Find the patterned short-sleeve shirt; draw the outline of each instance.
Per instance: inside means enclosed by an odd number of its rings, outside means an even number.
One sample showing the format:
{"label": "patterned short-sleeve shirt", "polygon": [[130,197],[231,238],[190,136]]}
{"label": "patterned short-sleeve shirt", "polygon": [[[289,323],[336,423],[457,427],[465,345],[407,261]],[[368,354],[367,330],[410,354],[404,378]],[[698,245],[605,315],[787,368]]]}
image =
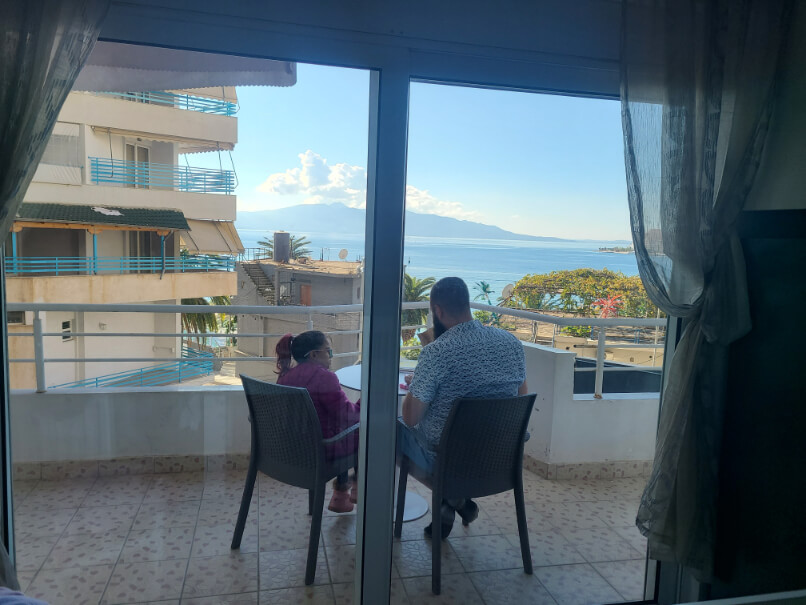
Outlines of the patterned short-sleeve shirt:
{"label": "patterned short-sleeve shirt", "polygon": [[474,319],[454,326],[422,349],[409,390],[412,395],[428,405],[423,417],[415,429],[420,439],[428,448],[432,456],[438,447],[442,432],[454,401],[463,397],[502,397],[515,396],[526,377],[523,347],[514,335],[497,328],[484,326]]}

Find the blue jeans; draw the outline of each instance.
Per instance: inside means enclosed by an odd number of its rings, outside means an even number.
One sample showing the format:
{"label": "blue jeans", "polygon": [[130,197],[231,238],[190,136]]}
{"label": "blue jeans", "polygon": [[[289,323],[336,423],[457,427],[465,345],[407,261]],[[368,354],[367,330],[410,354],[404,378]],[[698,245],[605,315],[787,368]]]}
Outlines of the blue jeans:
{"label": "blue jeans", "polygon": [[[433,462],[426,447],[415,437],[414,430],[405,424],[399,416],[397,426],[397,448],[398,454],[404,454],[417,466],[430,473],[433,472]],[[467,502],[473,502],[465,499],[449,500],[443,499],[442,504],[442,525],[452,525],[455,517],[455,511],[463,508]]]}
{"label": "blue jeans", "polygon": [[415,436],[413,429],[407,426],[402,420],[402,418],[398,418],[397,429],[397,447],[398,453],[406,455],[414,464],[430,473],[433,469],[433,463],[427,450]]}

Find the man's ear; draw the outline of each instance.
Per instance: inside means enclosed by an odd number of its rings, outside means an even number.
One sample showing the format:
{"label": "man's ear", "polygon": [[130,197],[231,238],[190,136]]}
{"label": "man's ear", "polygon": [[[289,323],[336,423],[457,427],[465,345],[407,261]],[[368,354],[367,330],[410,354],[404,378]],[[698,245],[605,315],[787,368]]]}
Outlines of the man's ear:
{"label": "man's ear", "polygon": [[431,307],[432,315],[434,316],[441,321],[443,321],[443,311],[440,305],[431,303]]}

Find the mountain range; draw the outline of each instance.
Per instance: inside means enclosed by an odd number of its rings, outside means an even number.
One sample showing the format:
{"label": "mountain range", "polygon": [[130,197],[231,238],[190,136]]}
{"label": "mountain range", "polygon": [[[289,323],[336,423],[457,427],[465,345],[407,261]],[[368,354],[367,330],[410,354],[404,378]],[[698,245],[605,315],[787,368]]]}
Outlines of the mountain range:
{"label": "mountain range", "polygon": [[[365,213],[363,209],[352,208],[339,203],[331,204],[307,204],[287,207],[274,210],[252,211],[239,211],[235,228],[272,231],[279,230],[303,234],[310,231],[325,231],[333,233],[364,234]],[[530,241],[563,241],[562,238],[535,236],[515,233],[497,227],[476,222],[429,214],[406,211],[406,236],[479,239],[500,239]]]}

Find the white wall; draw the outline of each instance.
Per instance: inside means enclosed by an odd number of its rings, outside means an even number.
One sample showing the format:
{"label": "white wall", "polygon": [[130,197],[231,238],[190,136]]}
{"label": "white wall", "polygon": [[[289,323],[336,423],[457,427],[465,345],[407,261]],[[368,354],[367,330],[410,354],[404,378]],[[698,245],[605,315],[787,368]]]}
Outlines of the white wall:
{"label": "white wall", "polygon": [[599,400],[590,395],[573,395],[573,375],[574,353],[524,342],[529,392],[538,393],[529,427],[531,437],[525,447],[525,453],[538,460],[551,464],[563,464],[616,461],[643,461],[653,459],[659,406],[657,394],[606,394]]}
{"label": "white wall", "polygon": [[[46,364],[46,385],[61,384],[77,380],[79,376],[79,364],[71,361]],[[43,337],[45,358],[73,358],[77,356],[79,339],[75,338],[64,342],[60,336]],[[62,332],[62,321],[72,321],[72,332],[80,331],[80,324],[75,313],[63,312],[45,312],[40,314],[43,320],[43,328],[45,332],[54,333]]]}
{"label": "white wall", "polygon": [[131,456],[245,453],[250,449],[250,431],[247,405],[241,387],[219,387],[215,389],[179,386],[174,388],[109,389],[84,389],[51,391],[39,394],[28,391],[13,391],[11,399],[12,458],[14,462],[35,462],[61,460],[96,460]]}
{"label": "white wall", "polygon": [[[97,237],[98,257],[111,257],[116,258],[129,256],[127,232],[121,231],[111,231],[107,230],[99,233]],[[87,232],[87,248],[91,254],[92,248],[92,235]]]}
{"label": "white wall", "polygon": [[[49,386],[131,370],[170,362],[150,360],[156,358],[181,357],[181,339],[176,337],[157,338],[152,336],[136,337],[103,336],[99,337],[77,337],[69,341],[62,341],[60,337],[44,337],[45,359],[71,357],[96,358],[133,357],[141,360],[133,362],[101,362],[81,363],[53,362],[45,364],[46,385]],[[73,332],[99,333],[132,332],[144,332],[179,333],[179,316],[168,314],[129,313],[62,313],[49,311],[42,313],[45,323],[45,332],[60,332],[62,321],[73,320]],[[154,304],[179,304],[176,300],[154,301]]]}

